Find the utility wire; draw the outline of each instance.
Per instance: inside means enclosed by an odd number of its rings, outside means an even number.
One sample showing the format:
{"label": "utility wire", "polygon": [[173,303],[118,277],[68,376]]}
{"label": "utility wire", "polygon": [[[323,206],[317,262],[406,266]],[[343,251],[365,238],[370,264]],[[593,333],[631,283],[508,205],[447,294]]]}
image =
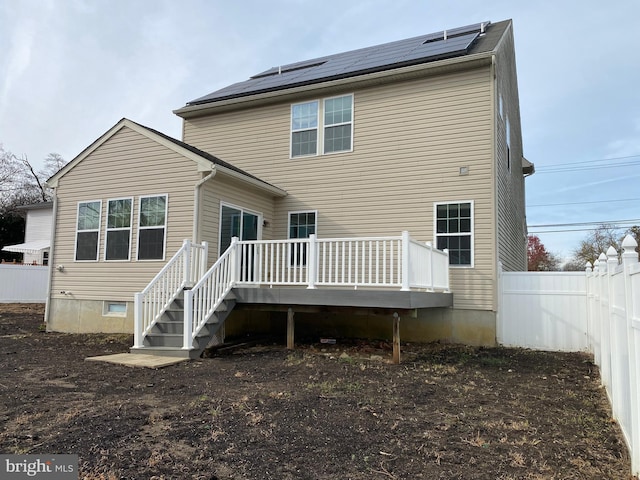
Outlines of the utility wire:
{"label": "utility wire", "polygon": [[572,162],[567,162],[556,164],[540,166],[535,170],[542,169],[560,167],[566,166],[586,164],[602,162],[605,162],[613,160],[623,160],[633,158],[640,157],[640,154],[634,154],[634,155],[615,157],[582,161]]}
{"label": "utility wire", "polygon": [[545,228],[581,226],[598,225],[611,225],[632,224],[640,222],[640,219],[629,219],[625,220],[612,220],[608,221],[586,222],[567,223],[549,224],[532,225],[528,225],[528,228]]}
{"label": "utility wire", "polygon": [[640,198],[630,198],[628,199],[624,199],[602,200],[598,201],[578,202],[559,203],[543,204],[539,204],[527,205],[527,208],[534,207],[562,206],[569,205],[595,204],[604,203],[624,202],[631,201],[639,201]]}
{"label": "utility wire", "polygon": [[627,162],[610,164],[598,166],[573,167],[565,167],[551,168],[547,170],[541,170],[536,169],[536,174],[547,174],[554,173],[571,172],[575,172],[577,168],[581,171],[586,171],[593,170],[610,168],[615,167],[627,167],[640,165],[640,161],[635,161],[631,162]]}

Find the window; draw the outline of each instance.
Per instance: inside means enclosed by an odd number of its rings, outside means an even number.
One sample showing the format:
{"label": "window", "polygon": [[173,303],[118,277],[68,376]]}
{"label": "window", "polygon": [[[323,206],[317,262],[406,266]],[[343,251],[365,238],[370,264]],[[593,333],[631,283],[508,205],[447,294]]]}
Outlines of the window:
{"label": "window", "polygon": [[126,316],[127,312],[127,306],[126,302],[108,301],[103,301],[103,316]]}
{"label": "window", "polygon": [[291,105],[291,157],[318,155],[318,144],[322,145],[322,153],[326,154],[340,152],[347,152],[352,150],[353,138],[353,94],[324,99],[322,103],[317,100]]}
{"label": "window", "polygon": [[352,139],[352,127],[353,95],[343,96],[324,100],[324,153],[329,153],[347,151],[351,151]]}
{"label": "window", "polygon": [[130,255],[131,225],[132,221],[132,198],[126,198],[124,199],[108,200],[105,254],[105,260],[130,260]]}
{"label": "window", "polygon": [[138,260],[164,260],[166,227],[167,207],[167,195],[157,195],[159,196],[140,197],[138,240]]}
{"label": "window", "polygon": [[439,250],[449,249],[449,261],[450,265],[461,266],[473,266],[473,202],[461,202],[457,203],[440,203],[435,205],[435,217],[436,245]]}
{"label": "window", "polygon": [[511,132],[510,123],[508,117],[506,119],[506,153],[507,167],[508,171],[511,171]]}
{"label": "window", "polygon": [[77,223],[75,257],[75,261],[97,261],[98,257],[98,250],[101,210],[101,201],[78,202]]}
{"label": "window", "polygon": [[314,155],[317,153],[318,119],[318,101],[304,103],[293,105],[291,111],[291,156],[294,157],[309,155]]}
{"label": "window", "polygon": [[[310,235],[316,233],[316,212],[313,211],[309,212],[290,212],[289,217],[289,239],[300,239],[309,238]],[[291,265],[302,266],[306,265],[307,252],[306,250],[307,244],[295,244],[291,251],[290,257]]]}

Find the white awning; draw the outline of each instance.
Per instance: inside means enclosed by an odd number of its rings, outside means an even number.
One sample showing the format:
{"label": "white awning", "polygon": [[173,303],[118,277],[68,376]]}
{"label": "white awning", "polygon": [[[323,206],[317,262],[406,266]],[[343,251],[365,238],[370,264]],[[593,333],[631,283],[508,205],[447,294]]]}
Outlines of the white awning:
{"label": "white awning", "polygon": [[11,252],[36,254],[50,248],[50,240],[37,240],[34,241],[13,245],[3,247],[1,250]]}

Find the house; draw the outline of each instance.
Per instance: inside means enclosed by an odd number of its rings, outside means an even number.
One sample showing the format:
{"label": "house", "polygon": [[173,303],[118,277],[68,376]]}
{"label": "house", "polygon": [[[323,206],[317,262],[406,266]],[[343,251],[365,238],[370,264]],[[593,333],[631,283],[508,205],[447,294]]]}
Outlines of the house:
{"label": "house", "polygon": [[534,167],[523,157],[512,22],[483,23],[272,68],[240,82],[194,100],[174,112],[184,120],[182,142],[124,118],[48,181],[55,192],[54,264],[47,317],[48,329],[66,331],[136,331],[135,348],[168,347],[166,337],[173,335],[172,347],[190,350],[227,325],[227,333],[278,329],[285,317],[291,325],[294,312],[312,332],[370,336],[386,335],[390,311],[402,311],[404,337],[415,341],[444,340],[486,345],[495,344],[498,263],[506,270],[526,270],[526,234],[524,179]]}
{"label": "house", "polygon": [[18,210],[25,213],[25,234],[23,243],[14,245],[10,245],[3,247],[4,251],[14,252],[23,254],[23,264],[47,266],[49,261],[53,203],[51,202],[41,202],[41,203],[17,207]]}

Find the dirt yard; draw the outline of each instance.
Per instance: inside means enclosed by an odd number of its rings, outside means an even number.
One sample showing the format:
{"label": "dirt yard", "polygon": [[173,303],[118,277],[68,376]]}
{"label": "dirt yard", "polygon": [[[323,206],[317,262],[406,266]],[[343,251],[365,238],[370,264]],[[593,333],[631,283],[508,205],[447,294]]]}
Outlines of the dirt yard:
{"label": "dirt yard", "polygon": [[0,453],[70,453],[79,455],[81,479],[199,479],[204,480],[287,479],[630,479],[629,459],[618,426],[613,420],[595,367],[587,355],[543,353],[511,349],[487,349],[445,345],[403,345],[403,365],[392,365],[389,345],[338,341],[336,345],[306,344],[292,352],[277,344],[256,346],[159,370],[139,369],[83,360],[87,357],[128,351],[133,339],[127,335],[77,335],[46,333],[41,329],[42,306],[0,305]]}

